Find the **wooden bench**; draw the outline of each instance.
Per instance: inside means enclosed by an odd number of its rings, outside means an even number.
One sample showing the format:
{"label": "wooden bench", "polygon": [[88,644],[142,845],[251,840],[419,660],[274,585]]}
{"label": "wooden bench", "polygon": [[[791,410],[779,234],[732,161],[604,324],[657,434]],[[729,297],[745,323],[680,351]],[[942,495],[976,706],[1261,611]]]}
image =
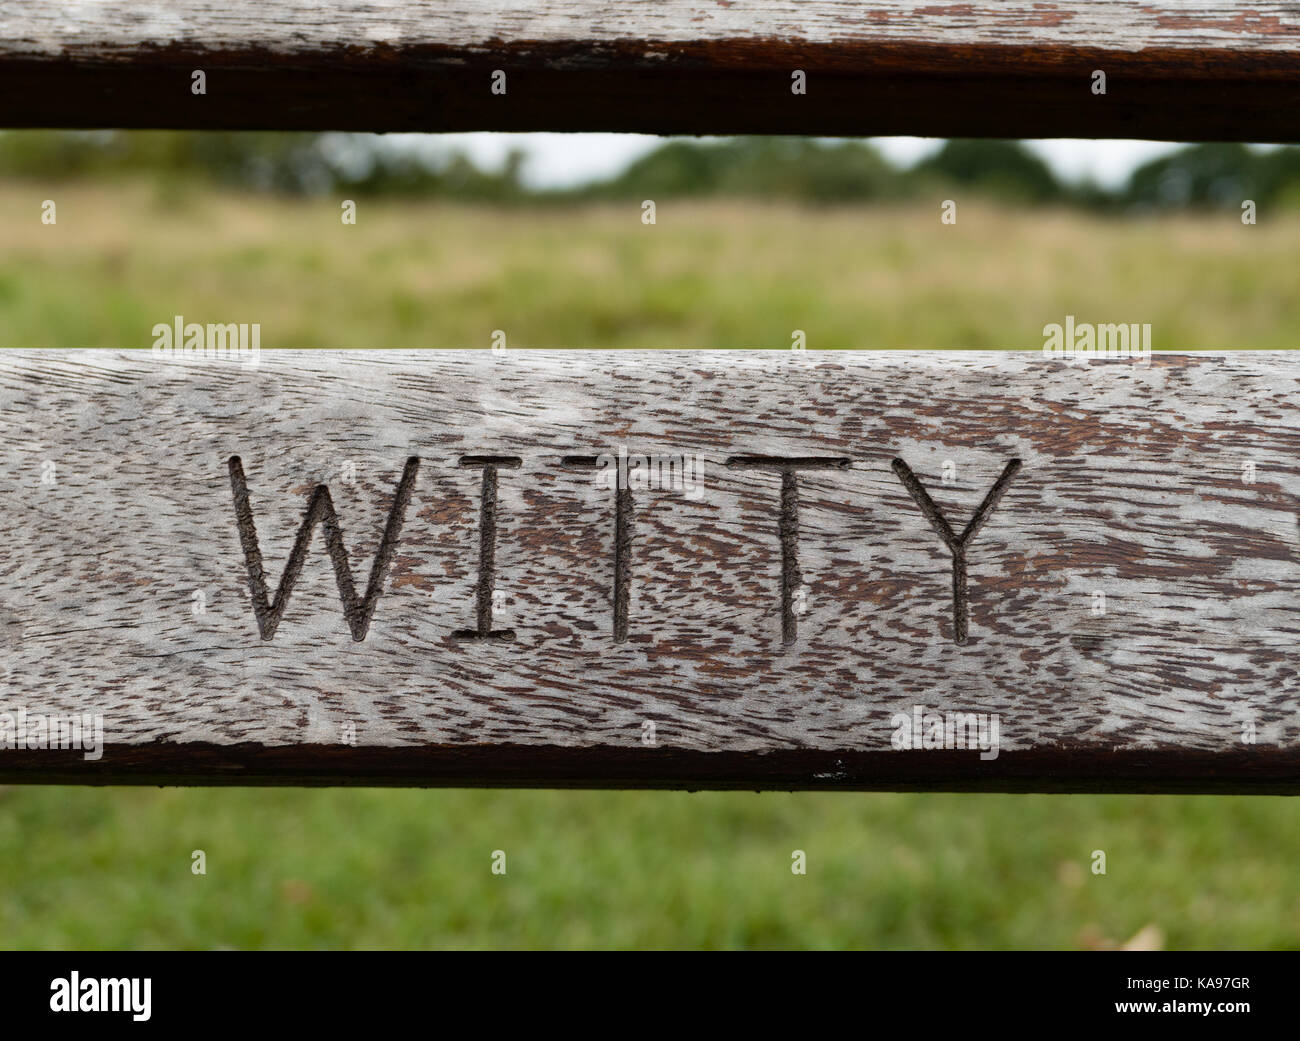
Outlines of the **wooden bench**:
{"label": "wooden bench", "polygon": [[[337,784],[1293,792],[1300,788],[1299,603],[1300,357],[1284,351],[1172,354],[1085,361],[1018,352],[261,352],[199,359],[177,352],[20,350],[0,353],[5,565],[0,571],[0,629],[7,679],[0,711],[0,780],[46,783]],[[1224,4],[586,3],[315,4],[187,1],[16,4],[0,15],[0,122],[8,126],[114,126],[1078,135],[1294,140],[1300,99],[1300,19],[1287,4]]]}
{"label": "wooden bench", "polygon": [[[1300,137],[1300,14],[1287,2],[1254,2],[1246,8],[1221,0],[922,4],[900,0],[775,0],[614,2],[610,0],[451,0],[435,3],[288,0],[50,0],[9,5],[0,15],[0,123],[13,126],[423,130],[592,130],[685,133],[902,134],[947,136],[1134,137],[1180,140],[1294,141]],[[191,72],[206,71],[207,95],[191,94]],[[797,70],[806,74],[806,94],[790,90]],[[1106,73],[1106,94],[1093,93],[1096,71]],[[506,73],[504,93],[492,88],[496,71]]]}

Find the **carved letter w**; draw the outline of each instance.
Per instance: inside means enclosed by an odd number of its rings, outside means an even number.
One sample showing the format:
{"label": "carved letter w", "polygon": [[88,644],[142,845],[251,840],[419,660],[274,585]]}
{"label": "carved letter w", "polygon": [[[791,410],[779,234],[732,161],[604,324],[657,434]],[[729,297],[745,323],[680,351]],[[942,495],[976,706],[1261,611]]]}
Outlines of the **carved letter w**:
{"label": "carved letter w", "polygon": [[357,597],[343,536],[328,488],[325,484],[316,485],[299,529],[273,603],[268,603],[266,580],[242,464],[239,456],[232,456],[228,463],[234,499],[236,520],[246,561],[254,609],[261,637],[267,641],[272,638],[285,611],[295,583],[302,569],[317,522],[323,522],[327,544],[347,622],[355,641],[364,641],[389,566],[396,549],[407,506],[412,495],[419,464],[419,457],[410,457],[406,462],[371,571],[364,598]]}

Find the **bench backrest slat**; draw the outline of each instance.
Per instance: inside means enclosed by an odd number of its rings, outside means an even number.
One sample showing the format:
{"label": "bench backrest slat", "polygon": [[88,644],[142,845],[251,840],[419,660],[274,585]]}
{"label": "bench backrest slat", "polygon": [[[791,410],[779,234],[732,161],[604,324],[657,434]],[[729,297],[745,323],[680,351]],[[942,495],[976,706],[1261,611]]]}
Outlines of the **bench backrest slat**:
{"label": "bench backrest slat", "polygon": [[1022,352],[375,352],[295,351],[199,360],[140,352],[0,351],[0,415],[6,416],[8,463],[0,477],[8,565],[0,570],[9,711],[20,705],[31,721],[99,713],[112,742],[101,760],[77,748],[0,751],[0,780],[563,784],[704,787],[923,787],[1290,791],[1300,783],[1295,648],[1296,504],[1300,489],[1300,360],[1290,353],[1165,355],[1075,367]]}
{"label": "bench backrest slat", "polygon": [[[234,0],[109,0],[105,2],[15,3],[0,11],[0,126],[419,130],[591,130],[666,133],[762,133],[1035,137],[1075,136],[1292,141],[1300,139],[1300,15],[1293,4],[1188,0],[1146,4],[1072,0],[1046,5],[990,3],[923,5],[896,0],[814,3],[779,0],[727,4],[674,0],[646,3],[468,0],[424,4]],[[207,94],[192,95],[190,73],[205,70]],[[806,93],[792,90],[797,69],[807,75]],[[1106,74],[1106,93],[1097,93],[1095,73]],[[497,70],[505,73],[504,93],[493,87]]]}

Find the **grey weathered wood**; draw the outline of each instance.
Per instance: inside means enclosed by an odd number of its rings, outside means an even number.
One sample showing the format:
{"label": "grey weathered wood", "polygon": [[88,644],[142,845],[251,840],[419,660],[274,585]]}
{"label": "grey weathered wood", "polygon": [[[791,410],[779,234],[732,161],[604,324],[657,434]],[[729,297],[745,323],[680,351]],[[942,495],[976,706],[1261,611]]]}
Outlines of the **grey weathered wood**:
{"label": "grey weathered wood", "polygon": [[[1033,352],[261,352],[259,364],[163,362],[150,352],[1,352],[0,631],[7,675],[0,711],[103,713],[109,746],[98,762],[69,751],[0,749],[0,779],[86,781],[478,783],[1291,790],[1300,786],[1297,506],[1300,483],[1300,357],[1285,352],[1155,355],[1148,367],[1123,361],[1071,367]],[[320,528],[273,638],[259,636],[229,470],[231,456],[239,457],[272,595],[315,487],[327,484],[361,596],[405,466],[419,460],[399,539],[363,641],[347,623]],[[615,499],[580,458],[630,451],[704,456],[704,494],[635,490],[623,564],[629,577],[625,642],[614,640]],[[970,640],[953,642],[951,557],[890,464],[907,463],[958,533],[1012,458],[1022,463],[969,548]],[[915,707],[999,714],[1001,755],[891,749],[892,715]],[[513,640],[471,641],[455,635],[476,625],[482,473],[460,460],[485,455],[520,458],[499,471],[493,629],[513,629]],[[798,473],[797,586],[782,604],[781,476],[753,456],[848,462]],[[1106,593],[1106,614],[1093,614],[1095,591]]]}
{"label": "grey weathered wood", "polygon": [[[1183,139],[1294,140],[1300,137],[1300,17],[1293,3],[1263,1],[1246,8],[1220,0],[993,2],[938,4],[885,0],[749,0],[742,2],[571,0],[450,0],[434,3],[283,0],[31,0],[0,6],[0,124],[15,126],[160,126],[441,130],[510,129],[1040,136],[1141,136]],[[199,67],[210,77],[207,96],[190,95],[190,72]],[[511,77],[504,97],[489,91],[489,75],[499,68]],[[789,78],[796,68],[810,77],[806,96],[792,96]],[[1092,73],[1101,68],[1111,80],[1105,97],[1092,94]]]}
{"label": "grey weathered wood", "polygon": [[[62,53],[98,45],[122,53],[181,42],[207,46],[258,46],[281,52],[404,45],[414,42],[488,48],[501,41],[541,45],[583,42],[593,48],[636,39],[659,45],[736,40],[801,40],[813,45],[845,40],[1002,45],[1087,44],[1122,53],[1154,48],[1193,49],[1292,50],[1300,31],[1300,12],[1285,0],[1264,0],[1246,9],[1217,0],[1174,0],[1140,5],[1124,0],[1093,0],[1089,2],[1010,3],[982,0],[949,6],[894,0],[762,0],[724,4],[685,0],[546,0],[448,0],[436,3],[412,3],[407,0],[142,0],[65,0],[7,5],[0,22],[7,53]],[[662,48],[649,58],[671,59],[671,52]]]}

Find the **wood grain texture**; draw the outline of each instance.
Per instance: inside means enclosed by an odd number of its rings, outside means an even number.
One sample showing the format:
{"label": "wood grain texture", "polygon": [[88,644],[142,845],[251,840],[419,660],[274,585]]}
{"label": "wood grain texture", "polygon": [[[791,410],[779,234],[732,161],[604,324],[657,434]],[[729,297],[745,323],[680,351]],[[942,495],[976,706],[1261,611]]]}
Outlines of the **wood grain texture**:
{"label": "wood grain texture", "polygon": [[[1261,2],[1245,8],[1218,0],[1169,0],[1148,4],[1100,0],[936,4],[890,0],[743,0],[712,2],[693,0],[471,0],[308,3],[303,0],[37,0],[0,4],[0,125],[389,130],[602,130],[686,133],[918,134],[944,136],[1073,136],[1300,141],[1300,14],[1290,2]],[[207,95],[190,93],[190,72],[197,67],[209,74]],[[792,96],[789,77],[796,68],[809,74],[807,95]],[[1106,97],[1091,94],[1091,75],[1098,68],[1109,77]],[[489,75],[498,68],[508,73],[507,93],[493,95]]]}
{"label": "wood grain texture", "polygon": [[[259,365],[167,362],[148,352],[0,351],[3,700],[0,712],[103,714],[107,744],[99,761],[74,750],[0,749],[0,779],[49,782],[328,783],[1300,791],[1300,603],[1300,356],[1285,352],[1153,355],[1149,365],[1106,361],[1078,367],[1021,352],[620,352],[262,351]],[[895,715],[915,708],[998,716],[1000,751],[894,749]],[[622,521],[591,460],[620,450],[703,460],[700,488],[625,488]],[[319,521],[269,640],[250,599],[250,568],[231,460],[237,456],[269,594],[274,597],[306,513]],[[953,556],[894,465],[901,459],[959,535],[1013,460],[1021,461],[965,546],[969,634],[955,641]],[[488,618],[480,591],[485,473],[493,469],[496,493]],[[366,627],[340,601],[339,546],[361,599],[376,588]],[[616,625],[618,573],[627,576],[622,639]],[[318,504],[326,485],[336,527]]]}

